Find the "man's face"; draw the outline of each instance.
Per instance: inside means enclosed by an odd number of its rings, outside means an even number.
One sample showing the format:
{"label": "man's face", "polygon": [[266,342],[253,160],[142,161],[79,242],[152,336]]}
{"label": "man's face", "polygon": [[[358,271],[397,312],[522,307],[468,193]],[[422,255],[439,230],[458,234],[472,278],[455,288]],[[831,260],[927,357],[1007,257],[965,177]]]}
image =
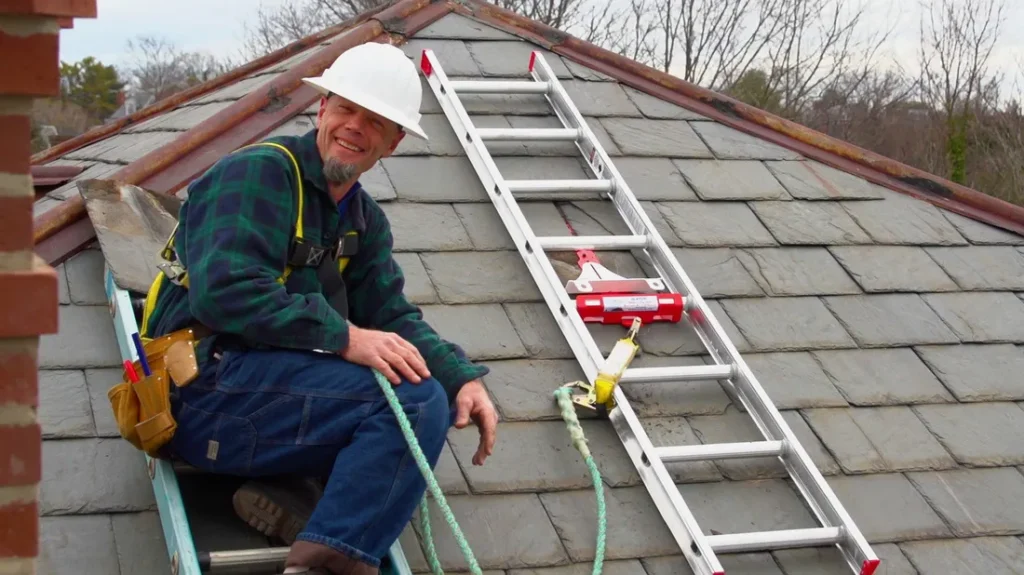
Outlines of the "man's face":
{"label": "man's face", "polygon": [[391,154],[405,135],[394,122],[361,107],[333,93],[329,98],[322,98],[318,116],[317,145],[325,165],[325,174],[330,184],[347,183],[371,168],[381,158]]}

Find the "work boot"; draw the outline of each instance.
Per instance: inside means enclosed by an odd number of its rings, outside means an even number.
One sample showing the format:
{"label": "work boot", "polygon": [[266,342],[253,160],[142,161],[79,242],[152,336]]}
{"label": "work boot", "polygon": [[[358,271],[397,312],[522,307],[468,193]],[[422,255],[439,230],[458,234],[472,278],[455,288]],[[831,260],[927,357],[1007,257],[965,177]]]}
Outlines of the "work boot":
{"label": "work boot", "polygon": [[269,537],[277,538],[290,546],[304,527],[323,493],[324,486],[319,480],[302,478],[285,477],[283,478],[265,478],[247,481],[233,495],[233,505],[237,515],[249,525]]}
{"label": "work boot", "polygon": [[328,546],[316,543],[304,541],[298,541],[292,544],[285,562],[285,567],[298,566],[309,566],[309,573],[318,575],[322,573],[332,575],[379,575],[379,569],[342,553]]}

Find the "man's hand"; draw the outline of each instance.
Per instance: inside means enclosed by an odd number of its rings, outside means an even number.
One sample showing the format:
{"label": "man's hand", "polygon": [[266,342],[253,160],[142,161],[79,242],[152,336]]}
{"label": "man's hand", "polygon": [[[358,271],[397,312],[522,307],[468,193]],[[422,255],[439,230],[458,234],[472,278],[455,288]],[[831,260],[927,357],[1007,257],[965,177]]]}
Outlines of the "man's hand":
{"label": "man's hand", "polygon": [[423,378],[430,377],[430,373],[423,358],[416,347],[395,333],[364,329],[349,324],[349,344],[340,354],[345,360],[379,370],[393,385],[399,385],[403,377],[413,383],[420,383]]}
{"label": "man's hand", "polygon": [[474,465],[482,465],[487,457],[492,453],[496,438],[496,429],[498,421],[497,413],[481,380],[477,379],[466,383],[460,390],[456,397],[457,410],[455,424],[456,429],[464,429],[472,419],[479,429],[480,439],[478,448],[472,460]]}

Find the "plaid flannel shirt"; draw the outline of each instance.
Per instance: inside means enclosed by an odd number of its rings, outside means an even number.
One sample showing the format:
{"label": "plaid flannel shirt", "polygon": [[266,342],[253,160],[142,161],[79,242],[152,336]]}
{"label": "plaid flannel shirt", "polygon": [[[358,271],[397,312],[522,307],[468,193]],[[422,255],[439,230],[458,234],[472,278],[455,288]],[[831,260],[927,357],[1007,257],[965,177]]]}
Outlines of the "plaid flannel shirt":
{"label": "plaid flannel shirt", "polygon": [[[282,150],[268,145],[235,151],[219,161],[188,187],[188,198],[181,207],[175,245],[178,257],[189,273],[189,289],[164,281],[149,323],[149,335],[155,338],[198,322],[219,333],[236,335],[259,345],[298,349],[342,350],[348,344],[348,324],[326,301],[314,267],[294,267],[286,287],[277,281],[285,267],[296,218],[296,186],[294,166]],[[359,250],[343,271],[349,299],[349,321],[356,326],[397,333],[418,348],[432,373],[453,400],[461,385],[488,373],[488,367],[472,364],[459,346],[441,338],[403,294],[404,274],[392,255],[393,241],[390,224],[380,207],[357,182],[348,195],[347,217],[341,219],[322,172],[323,165],[315,140],[315,129],[300,137],[279,137],[267,139],[287,147],[299,162],[304,180],[303,237],[322,246],[351,230],[359,231]]]}

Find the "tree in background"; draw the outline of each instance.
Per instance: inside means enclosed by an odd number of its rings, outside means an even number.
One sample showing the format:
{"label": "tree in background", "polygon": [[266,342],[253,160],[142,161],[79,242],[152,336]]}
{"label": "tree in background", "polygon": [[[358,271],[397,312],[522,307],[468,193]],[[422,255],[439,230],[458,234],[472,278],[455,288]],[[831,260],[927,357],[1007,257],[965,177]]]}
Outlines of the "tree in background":
{"label": "tree in background", "polygon": [[63,100],[77,105],[95,121],[100,122],[116,110],[120,104],[118,100],[121,91],[125,85],[114,66],[106,65],[91,57],[86,57],[76,63],[60,62],[61,96]]}
{"label": "tree in background", "polygon": [[183,50],[172,42],[162,37],[141,35],[127,41],[128,57],[124,72],[129,79],[131,88],[137,99],[158,101],[197,84],[210,80],[230,70],[234,66],[230,60],[217,58],[204,52]]}

